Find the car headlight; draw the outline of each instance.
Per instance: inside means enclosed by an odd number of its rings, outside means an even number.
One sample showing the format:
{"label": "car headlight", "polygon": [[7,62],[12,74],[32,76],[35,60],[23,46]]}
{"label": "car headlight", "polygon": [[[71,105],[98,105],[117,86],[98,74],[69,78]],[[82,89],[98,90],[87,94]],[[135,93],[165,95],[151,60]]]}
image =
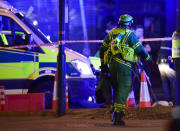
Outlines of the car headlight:
{"label": "car headlight", "polygon": [[71,61],[72,65],[83,75],[91,75],[92,74],[92,70],[91,69],[89,65],[88,67],[88,64],[79,60],[75,60]]}
{"label": "car headlight", "polygon": [[166,72],[167,71],[169,70],[169,65],[165,63],[162,63],[157,66],[159,66],[159,70],[162,71]]}
{"label": "car headlight", "polygon": [[175,75],[175,71],[173,69],[168,66],[170,65],[165,63],[162,63],[158,64],[158,66],[159,70],[162,75],[167,75],[169,78],[169,76],[174,77]]}

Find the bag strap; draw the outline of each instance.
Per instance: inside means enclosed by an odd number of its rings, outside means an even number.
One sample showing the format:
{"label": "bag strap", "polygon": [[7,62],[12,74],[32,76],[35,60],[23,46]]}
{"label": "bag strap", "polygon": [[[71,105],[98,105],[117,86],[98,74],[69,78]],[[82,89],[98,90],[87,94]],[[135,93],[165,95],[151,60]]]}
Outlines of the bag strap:
{"label": "bag strap", "polygon": [[[121,42],[118,42],[117,48],[118,47],[120,49],[124,48],[128,39],[130,34],[131,34],[131,31],[128,32],[124,34],[125,36],[121,44]],[[120,35],[120,34],[119,33],[119,35]]]}

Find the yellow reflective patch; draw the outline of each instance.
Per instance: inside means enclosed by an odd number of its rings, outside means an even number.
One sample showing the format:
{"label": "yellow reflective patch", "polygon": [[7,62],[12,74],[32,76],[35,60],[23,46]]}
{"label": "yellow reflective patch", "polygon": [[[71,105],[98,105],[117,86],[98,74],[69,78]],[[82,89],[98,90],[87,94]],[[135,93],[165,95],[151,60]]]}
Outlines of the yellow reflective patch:
{"label": "yellow reflective patch", "polygon": [[131,68],[132,67],[130,63],[128,63],[121,59],[117,58],[113,58],[114,60],[129,67]]}
{"label": "yellow reflective patch", "polygon": [[137,43],[132,47],[135,49],[142,44],[139,42]]}
{"label": "yellow reflective patch", "polygon": [[3,40],[4,45],[8,45],[8,42],[5,35],[3,34],[1,34],[2,42]]}
{"label": "yellow reflective patch", "polygon": [[45,53],[46,54],[40,54],[39,52],[39,62],[57,62],[57,52],[51,50],[44,47],[41,47]]}
{"label": "yellow reflective patch", "polygon": [[[23,78],[27,78],[33,71],[34,73],[35,65],[33,62],[20,62],[18,63],[0,63],[0,79],[14,79]],[[36,66],[38,66],[37,64]]]}

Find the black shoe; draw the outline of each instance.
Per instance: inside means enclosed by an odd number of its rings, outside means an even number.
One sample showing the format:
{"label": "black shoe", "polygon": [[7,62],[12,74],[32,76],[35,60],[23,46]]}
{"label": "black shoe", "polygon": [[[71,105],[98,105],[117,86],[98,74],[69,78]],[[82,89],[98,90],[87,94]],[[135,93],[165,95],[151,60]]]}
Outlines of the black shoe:
{"label": "black shoe", "polygon": [[125,125],[125,123],[122,119],[122,118],[124,115],[124,113],[120,112],[113,112],[112,115],[112,121],[114,125],[118,125],[123,126]]}

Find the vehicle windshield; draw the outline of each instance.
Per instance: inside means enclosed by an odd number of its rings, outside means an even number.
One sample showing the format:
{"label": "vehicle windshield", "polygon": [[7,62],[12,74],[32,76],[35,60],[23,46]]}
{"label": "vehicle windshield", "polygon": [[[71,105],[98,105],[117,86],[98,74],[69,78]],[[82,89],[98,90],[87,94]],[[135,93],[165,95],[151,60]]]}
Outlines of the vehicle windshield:
{"label": "vehicle windshield", "polygon": [[47,38],[47,37],[38,29],[32,24],[31,20],[25,17],[20,13],[16,13],[15,15],[27,25],[25,26],[28,26],[41,40],[45,43],[53,43],[48,39]]}

